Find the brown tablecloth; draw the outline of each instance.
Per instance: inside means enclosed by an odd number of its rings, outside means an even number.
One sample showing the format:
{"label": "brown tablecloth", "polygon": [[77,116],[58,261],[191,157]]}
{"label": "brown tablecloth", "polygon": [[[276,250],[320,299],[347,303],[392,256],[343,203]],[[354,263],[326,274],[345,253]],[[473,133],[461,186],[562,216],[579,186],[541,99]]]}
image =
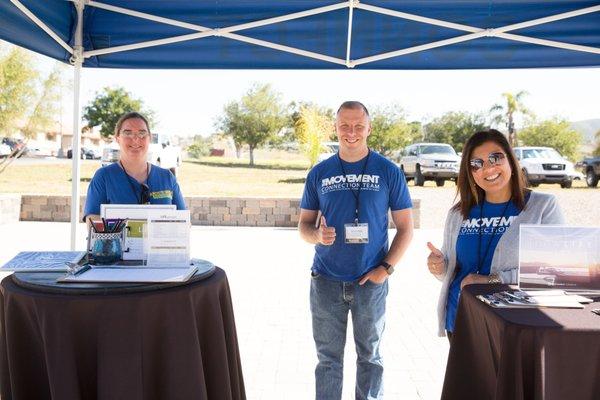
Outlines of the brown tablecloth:
{"label": "brown tablecloth", "polygon": [[600,302],[589,304],[583,310],[550,308],[530,309],[494,309],[479,300],[474,296],[509,289],[507,286],[471,285],[465,288],[461,295],[446,371],[442,399],[513,400],[527,399],[562,400],[600,399],[600,318],[589,310],[600,307]]}
{"label": "brown tablecloth", "polygon": [[218,268],[212,276],[204,280],[168,289],[126,294],[71,295],[46,293],[18,286],[10,276],[2,280],[0,302],[0,390],[2,400],[17,399],[111,399],[208,399],[246,399],[229,286],[224,271]]}

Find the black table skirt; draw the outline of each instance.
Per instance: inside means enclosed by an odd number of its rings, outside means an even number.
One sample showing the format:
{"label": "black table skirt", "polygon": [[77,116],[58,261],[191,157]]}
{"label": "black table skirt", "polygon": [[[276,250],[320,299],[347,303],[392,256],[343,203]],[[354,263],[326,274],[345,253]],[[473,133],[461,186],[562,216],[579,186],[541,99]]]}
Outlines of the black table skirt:
{"label": "black table skirt", "polygon": [[155,291],[125,294],[71,295],[46,293],[18,286],[10,276],[2,280],[0,302],[0,391],[2,400],[17,399],[129,399],[246,399],[229,286],[224,271],[217,268],[216,272],[207,279],[181,286]]}
{"label": "black table skirt", "polygon": [[587,400],[600,400],[600,317],[592,313],[591,309],[600,307],[598,300],[582,309],[495,309],[476,299],[476,295],[508,289],[508,286],[468,285],[462,292],[449,354],[443,390],[442,399],[513,400],[564,400],[568,399]]}

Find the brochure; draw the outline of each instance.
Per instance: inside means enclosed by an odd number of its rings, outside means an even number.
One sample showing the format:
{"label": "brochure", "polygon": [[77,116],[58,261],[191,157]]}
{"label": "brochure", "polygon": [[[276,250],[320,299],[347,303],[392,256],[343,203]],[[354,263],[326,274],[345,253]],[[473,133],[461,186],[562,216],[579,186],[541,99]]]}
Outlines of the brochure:
{"label": "brochure", "polygon": [[189,265],[190,259],[190,210],[157,210],[148,213],[146,234],[144,240],[146,245],[147,261],[147,267],[157,268],[177,266],[182,267]]}
{"label": "brochure", "polygon": [[19,252],[15,257],[2,266],[0,270],[19,272],[55,272],[68,271],[73,264],[77,264],[82,260],[86,253],[85,251],[43,251],[39,252],[31,251]]}
{"label": "brochure", "polygon": [[600,293],[600,227],[579,227],[548,225],[530,225],[522,224],[520,228],[519,263],[519,288],[524,290],[531,289],[559,289],[571,292]]}

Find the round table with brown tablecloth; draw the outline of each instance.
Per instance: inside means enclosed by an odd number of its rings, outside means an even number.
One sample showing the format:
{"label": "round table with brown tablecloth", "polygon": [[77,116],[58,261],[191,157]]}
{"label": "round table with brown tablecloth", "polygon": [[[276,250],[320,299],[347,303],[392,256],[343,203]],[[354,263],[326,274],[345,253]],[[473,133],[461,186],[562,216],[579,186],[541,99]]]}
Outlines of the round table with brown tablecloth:
{"label": "round table with brown tablecloth", "polygon": [[224,271],[216,267],[210,276],[194,277],[184,284],[150,285],[96,285],[87,288],[53,283],[58,275],[13,274],[2,281],[0,288],[0,395],[3,400],[16,399],[125,399],[129,400],[142,399],[246,399],[229,285]]}

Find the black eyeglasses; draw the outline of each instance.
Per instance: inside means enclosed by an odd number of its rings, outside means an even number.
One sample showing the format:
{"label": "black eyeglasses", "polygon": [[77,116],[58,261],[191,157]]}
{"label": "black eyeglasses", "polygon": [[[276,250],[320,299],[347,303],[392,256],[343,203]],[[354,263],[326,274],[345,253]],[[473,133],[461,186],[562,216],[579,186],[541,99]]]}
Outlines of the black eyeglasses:
{"label": "black eyeglasses", "polygon": [[145,184],[141,184],[141,189],[140,204],[149,204],[150,200],[150,190],[149,186]]}
{"label": "black eyeglasses", "polygon": [[[488,155],[488,161],[491,166],[500,165],[504,164],[506,157],[505,153],[499,152],[493,152]],[[470,159],[469,163],[472,171],[475,172],[483,168],[485,161],[480,158]]]}

